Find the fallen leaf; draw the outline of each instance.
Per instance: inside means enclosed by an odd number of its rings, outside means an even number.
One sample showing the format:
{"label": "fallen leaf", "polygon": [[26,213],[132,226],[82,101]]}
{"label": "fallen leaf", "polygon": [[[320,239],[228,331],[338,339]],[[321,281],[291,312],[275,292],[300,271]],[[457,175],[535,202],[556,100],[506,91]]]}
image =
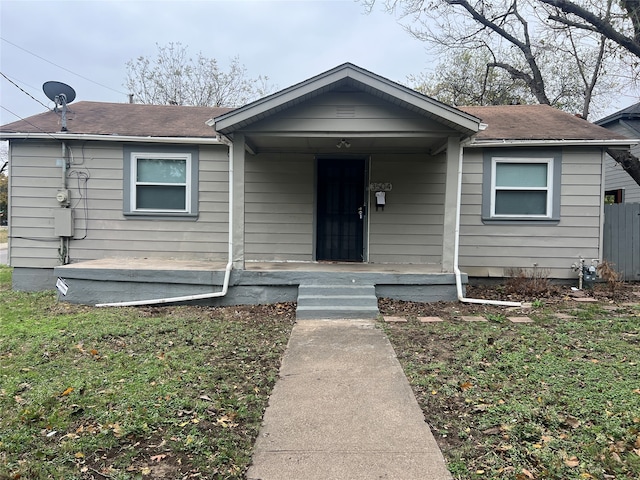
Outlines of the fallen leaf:
{"label": "fallen leaf", "polygon": [[581,425],[581,421],[578,419],[572,416],[567,416],[565,419],[565,423],[572,427],[573,429],[577,428]]}
{"label": "fallen leaf", "polygon": [[159,462],[168,456],[165,454],[157,454],[159,455],[151,456],[150,459],[152,461]]}
{"label": "fallen leaf", "polygon": [[148,467],[143,467],[141,470],[142,475],[150,475],[151,473],[151,469]]}
{"label": "fallen leaf", "polygon": [[94,356],[98,355],[98,351],[95,349],[91,349],[90,351],[91,355],[95,355]]}
{"label": "fallen leaf", "polygon": [[460,385],[460,389],[463,391],[465,391],[473,387],[473,386],[474,385],[467,381],[461,384]]}
{"label": "fallen leaf", "polygon": [[577,457],[573,456],[569,458],[564,460],[565,465],[569,467],[577,467],[580,463],[580,462]]}
{"label": "fallen leaf", "polygon": [[223,415],[223,416],[217,419],[217,424],[224,428],[232,428],[238,426],[238,424],[237,423],[233,423],[233,419],[226,415]]}
{"label": "fallen leaf", "polygon": [[483,434],[490,435],[495,435],[501,433],[501,428],[499,427],[493,427],[482,431]]}
{"label": "fallen leaf", "polygon": [[[585,473],[581,473],[580,477],[583,478],[590,479],[594,478],[591,474],[584,472]],[[606,476],[605,477],[606,479]]]}
{"label": "fallen leaf", "polygon": [[74,457],[78,459],[84,458],[85,456],[82,452],[78,452],[74,454]]}
{"label": "fallen leaf", "polygon": [[207,395],[202,395],[198,398],[200,399],[208,401],[214,401]]}
{"label": "fallen leaf", "polygon": [[523,468],[522,470],[522,474],[524,474],[527,478],[532,479],[534,479],[535,478],[533,474],[528,470]]}
{"label": "fallen leaf", "polygon": [[68,387],[68,388],[64,390],[61,394],[61,396],[68,396],[72,391],[73,393],[74,389],[73,387]]}

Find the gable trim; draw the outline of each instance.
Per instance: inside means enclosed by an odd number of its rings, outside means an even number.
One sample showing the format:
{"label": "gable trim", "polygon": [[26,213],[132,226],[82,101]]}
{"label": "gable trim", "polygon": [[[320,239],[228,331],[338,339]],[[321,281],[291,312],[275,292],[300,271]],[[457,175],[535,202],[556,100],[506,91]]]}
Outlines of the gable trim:
{"label": "gable trim", "polygon": [[400,106],[437,120],[466,135],[472,135],[480,130],[480,120],[472,115],[421,94],[411,89],[349,63],[347,63],[305,81],[210,120],[207,124],[215,128],[217,132],[228,135],[255,122],[341,86],[353,87]]}

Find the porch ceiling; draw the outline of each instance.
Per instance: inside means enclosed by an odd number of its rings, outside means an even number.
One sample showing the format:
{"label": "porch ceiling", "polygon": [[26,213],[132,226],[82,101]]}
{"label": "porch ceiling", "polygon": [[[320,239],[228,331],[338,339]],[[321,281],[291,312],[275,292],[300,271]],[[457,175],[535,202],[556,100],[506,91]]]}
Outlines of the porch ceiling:
{"label": "porch ceiling", "polygon": [[328,154],[360,154],[383,153],[433,153],[445,147],[447,143],[447,136],[439,135],[428,136],[423,133],[410,133],[399,136],[382,133],[356,134],[335,132],[321,135],[306,135],[246,134],[245,141],[248,149],[252,154],[263,153],[274,153],[278,152]]}

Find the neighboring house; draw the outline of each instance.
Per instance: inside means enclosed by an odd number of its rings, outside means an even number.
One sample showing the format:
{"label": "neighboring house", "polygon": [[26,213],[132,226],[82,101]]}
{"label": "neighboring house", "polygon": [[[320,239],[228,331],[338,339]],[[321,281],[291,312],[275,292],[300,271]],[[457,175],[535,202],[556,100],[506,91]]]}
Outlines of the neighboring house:
{"label": "neighboring house", "polygon": [[[640,187],[634,179],[616,162],[611,157],[607,156],[605,163],[605,189],[608,203],[636,203],[640,202]],[[631,138],[640,138],[640,103],[637,103],[595,122],[596,124],[621,135]],[[640,157],[640,144],[636,144],[631,149],[631,153],[637,157]]]}
{"label": "neighboring house", "polygon": [[[238,109],[77,102],[70,105],[66,132],[61,132],[59,114],[50,111],[1,127],[0,138],[10,140],[10,263],[14,268],[14,288],[28,290],[54,287],[57,277],[68,302],[96,303],[183,296],[218,304],[251,303],[295,300],[308,285],[371,286],[377,296],[427,301],[455,299],[467,277],[505,277],[520,269],[539,268],[554,279],[577,279],[572,267],[581,257],[590,260],[602,257],[603,191],[602,186],[604,147],[628,148],[634,141],[546,105],[454,108],[351,64],[345,64]],[[215,290],[224,290],[225,297],[209,299]]]}

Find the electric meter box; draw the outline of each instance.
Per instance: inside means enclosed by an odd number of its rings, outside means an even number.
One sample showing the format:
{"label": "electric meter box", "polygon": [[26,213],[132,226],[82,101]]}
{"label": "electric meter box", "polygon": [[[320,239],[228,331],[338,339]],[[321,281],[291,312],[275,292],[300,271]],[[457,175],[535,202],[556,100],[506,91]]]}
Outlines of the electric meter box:
{"label": "electric meter box", "polygon": [[74,222],[73,213],[72,209],[68,208],[62,208],[54,210],[54,235],[61,237],[73,237],[74,233]]}

